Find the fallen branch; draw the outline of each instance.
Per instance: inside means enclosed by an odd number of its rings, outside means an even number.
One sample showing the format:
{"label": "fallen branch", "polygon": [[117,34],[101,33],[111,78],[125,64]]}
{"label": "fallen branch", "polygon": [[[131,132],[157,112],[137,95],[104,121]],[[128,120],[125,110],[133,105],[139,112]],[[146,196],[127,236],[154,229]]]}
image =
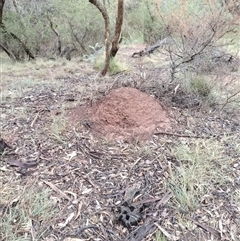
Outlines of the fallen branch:
{"label": "fallen branch", "polygon": [[191,138],[208,138],[206,139],[210,138],[215,137],[214,135],[210,136],[202,136],[194,135],[182,134],[167,132],[157,132],[153,134],[156,135],[167,135],[180,137]]}
{"label": "fallen branch", "polygon": [[179,134],[181,133],[164,132],[158,131],[160,132],[155,132],[154,135],[166,135],[179,137],[190,138],[200,138],[207,139],[211,138],[218,137],[225,135],[230,135],[235,133],[233,132],[226,133],[220,134],[215,134],[203,136],[197,135]]}
{"label": "fallen branch", "polygon": [[158,48],[165,45],[170,43],[170,39],[169,38],[165,38],[162,40],[160,40],[155,44],[149,47],[148,47],[141,51],[133,53],[132,56],[133,57],[141,57],[146,55],[150,56],[149,55],[152,53]]}
{"label": "fallen branch", "polygon": [[187,219],[193,222],[198,226],[205,230],[206,231],[210,232],[211,234],[219,238],[220,240],[221,236],[220,232],[204,224],[202,224],[199,222],[190,217],[186,217]]}

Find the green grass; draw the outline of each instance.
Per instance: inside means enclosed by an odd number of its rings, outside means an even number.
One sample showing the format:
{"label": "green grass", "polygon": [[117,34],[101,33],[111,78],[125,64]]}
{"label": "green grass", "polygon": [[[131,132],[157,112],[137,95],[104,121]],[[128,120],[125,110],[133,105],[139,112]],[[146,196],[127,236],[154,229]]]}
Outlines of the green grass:
{"label": "green grass", "polygon": [[155,239],[155,241],[168,241],[168,240],[165,235],[158,231],[156,234]]}
{"label": "green grass", "polygon": [[[113,58],[110,61],[108,73],[113,74],[115,74],[123,72],[128,70],[128,69],[127,65],[123,62],[117,59],[117,57]],[[101,55],[95,61],[94,68],[98,70],[104,69],[103,68],[105,64],[105,56]]]}
{"label": "green grass", "polygon": [[49,188],[42,189],[36,186],[30,186],[22,188],[21,189],[19,185],[17,190],[12,187],[7,187],[7,184],[1,191],[1,205],[6,207],[5,211],[3,214],[1,222],[0,236],[9,241],[32,240],[33,237],[36,240],[43,238],[44,233],[48,228],[48,223],[54,216],[58,212],[54,205],[50,199],[51,192]]}
{"label": "green grass", "polygon": [[211,189],[217,184],[225,184],[229,181],[229,177],[223,174],[227,169],[232,160],[228,158],[224,154],[224,146],[215,139],[203,139],[199,140],[195,140],[194,142],[184,144],[177,147],[173,149],[173,154],[176,158],[177,164],[173,166],[170,184],[170,187],[174,194],[175,200],[175,205],[181,210],[185,212],[191,211],[195,210],[204,198],[204,197],[210,193]]}

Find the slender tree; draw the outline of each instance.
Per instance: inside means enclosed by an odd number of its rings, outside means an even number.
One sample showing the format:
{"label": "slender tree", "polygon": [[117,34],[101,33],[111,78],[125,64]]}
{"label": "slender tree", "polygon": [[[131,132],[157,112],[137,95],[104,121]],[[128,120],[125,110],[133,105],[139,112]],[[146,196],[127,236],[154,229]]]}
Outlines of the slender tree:
{"label": "slender tree", "polygon": [[105,76],[109,67],[110,61],[110,46],[111,44],[109,39],[110,33],[110,23],[108,14],[106,9],[104,5],[103,5],[97,0],[89,0],[90,3],[96,6],[101,13],[104,19],[105,25],[105,40],[106,54],[105,65],[101,72],[101,75],[104,76]]}
{"label": "slender tree", "polygon": [[[105,76],[108,70],[111,59],[112,58],[117,54],[119,47],[119,42],[123,20],[124,4],[124,0],[118,0],[118,7],[117,14],[114,37],[112,42],[111,44],[110,37],[110,23],[109,16],[106,9],[105,5],[101,4],[98,0],[89,0],[89,2],[98,8],[102,15],[105,23],[105,43],[106,53],[105,60],[105,64],[102,70],[101,71],[101,76]],[[111,46],[112,43],[112,48]]]}
{"label": "slender tree", "polygon": [[3,17],[2,18],[3,14],[3,9],[5,1],[6,0],[0,0],[0,23],[1,27],[3,23],[2,21]]}
{"label": "slender tree", "polygon": [[117,54],[119,47],[119,41],[121,33],[121,30],[123,22],[124,4],[124,0],[118,0],[118,9],[116,21],[115,30],[114,38],[112,42],[112,46],[111,50],[110,57],[115,57],[116,53]]}

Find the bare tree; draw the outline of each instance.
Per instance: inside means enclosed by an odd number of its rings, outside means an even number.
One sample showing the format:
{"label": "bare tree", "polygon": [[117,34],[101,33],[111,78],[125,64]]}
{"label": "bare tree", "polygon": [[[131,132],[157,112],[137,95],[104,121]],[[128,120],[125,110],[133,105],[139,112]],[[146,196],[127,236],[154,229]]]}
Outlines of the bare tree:
{"label": "bare tree", "polygon": [[[216,2],[212,1],[213,6],[209,5],[206,10],[205,14],[201,15],[193,12],[191,12],[182,19],[180,19],[177,15],[173,15],[171,21],[165,24],[164,16],[160,15],[163,23],[165,25],[169,40],[169,44],[166,49],[169,55],[170,60],[171,76],[172,81],[175,77],[176,73],[182,73],[191,68],[195,69],[196,71],[200,71],[206,67],[210,67],[210,63],[214,64],[214,60],[219,57],[223,59],[225,55],[223,50],[221,56],[218,56],[220,52],[220,48],[229,44],[233,44],[234,40],[231,36],[227,41],[222,40],[229,34],[234,35],[239,24],[236,19],[227,17],[228,15],[228,8],[219,8]],[[233,58],[230,54],[226,62],[231,62]],[[179,26],[176,30],[176,22]],[[193,19],[197,19],[198,21],[193,22]],[[179,15],[182,16],[181,11]]]}

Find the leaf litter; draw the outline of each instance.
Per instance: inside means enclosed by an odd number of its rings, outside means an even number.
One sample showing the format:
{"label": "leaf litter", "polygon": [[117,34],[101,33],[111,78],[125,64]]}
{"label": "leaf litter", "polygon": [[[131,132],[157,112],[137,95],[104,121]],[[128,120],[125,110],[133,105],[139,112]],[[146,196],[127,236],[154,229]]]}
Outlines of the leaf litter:
{"label": "leaf litter", "polygon": [[[81,91],[75,90],[76,83],[84,85],[87,91],[92,80],[89,76],[83,76],[81,81],[73,76],[60,79],[62,86],[59,90],[47,85],[41,87],[37,86],[28,91],[25,96],[14,99],[12,103],[14,110],[11,114],[6,107],[2,109],[9,118],[4,120],[5,124],[2,134],[7,143],[14,149],[14,158],[24,161],[34,158],[36,152],[41,154],[37,156],[38,165],[30,168],[33,172],[19,172],[20,166],[4,168],[8,163],[12,155],[3,155],[1,165],[1,185],[8,185],[4,178],[11,177],[14,185],[27,185],[26,180],[34,180],[34,185],[47,186],[52,190],[51,199],[58,211],[48,226],[38,227],[33,223],[33,229],[36,233],[40,230],[44,230],[44,240],[154,240],[155,234],[158,230],[166,236],[168,240],[218,240],[220,235],[223,240],[233,240],[239,237],[240,215],[239,203],[235,201],[233,195],[240,191],[237,182],[240,172],[239,155],[235,154],[231,145],[226,145],[226,151],[234,160],[228,171],[233,180],[226,188],[220,184],[215,184],[215,190],[202,199],[198,209],[187,213],[178,209],[174,203],[174,195],[167,184],[171,175],[171,166],[177,164],[171,151],[174,146],[178,146],[179,142],[186,143],[190,140],[182,135],[191,134],[200,136],[204,133],[214,138],[214,134],[235,132],[239,139],[239,124],[224,117],[214,118],[210,113],[206,115],[203,109],[185,108],[173,107],[170,100],[164,102],[166,107],[160,106],[162,112],[168,109],[164,116],[169,118],[167,122],[171,132],[177,133],[179,136],[164,134],[165,128],[160,135],[154,135],[155,127],[164,128],[156,125],[149,133],[141,132],[140,136],[136,135],[138,125],[130,138],[123,138],[125,131],[130,132],[126,125],[114,132],[114,127],[109,128],[115,133],[109,139],[105,139],[106,129],[98,129],[104,132],[97,136],[93,129],[98,125],[105,123],[112,124],[100,110],[108,93],[121,90],[117,88],[111,92],[111,86],[103,81],[93,95],[99,96],[91,108],[97,111],[88,115],[72,105],[73,101],[69,104],[69,94],[75,100],[84,97]],[[119,210],[127,198],[135,207],[140,209],[141,219],[133,225],[126,227],[118,220]],[[70,123],[57,133],[58,137],[52,135],[51,127],[55,117],[60,115],[60,121]],[[88,124],[83,122],[82,115],[74,125],[65,117],[74,109],[87,117]],[[23,105],[28,115],[20,116],[18,110]],[[123,82],[130,76],[118,76]],[[1,215],[7,215],[4,209],[1,205]],[[132,194],[128,194],[132,187],[137,187]],[[101,88],[110,90],[102,95]],[[17,181],[14,177],[17,172],[20,177]],[[194,118],[195,125],[188,124]],[[91,98],[86,97],[89,103],[93,102]],[[151,92],[146,88],[145,96]],[[31,236],[30,232],[26,231],[26,235]],[[126,115],[121,120],[125,122]],[[95,114],[102,117],[97,119]],[[2,105],[8,105],[5,101]],[[25,166],[27,170],[31,167]]]}

